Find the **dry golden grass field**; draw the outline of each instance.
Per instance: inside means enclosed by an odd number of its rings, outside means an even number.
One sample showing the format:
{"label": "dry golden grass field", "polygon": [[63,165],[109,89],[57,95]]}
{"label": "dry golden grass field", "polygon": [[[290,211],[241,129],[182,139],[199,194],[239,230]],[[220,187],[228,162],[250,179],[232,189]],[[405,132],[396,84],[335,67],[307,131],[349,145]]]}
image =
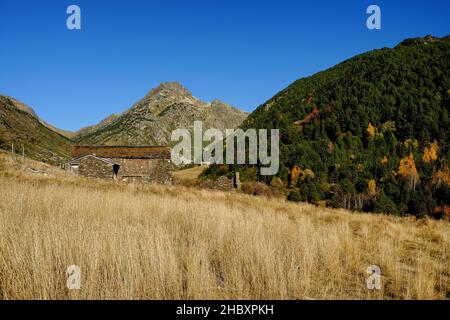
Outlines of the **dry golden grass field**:
{"label": "dry golden grass field", "polygon": [[[127,185],[88,180],[68,175],[58,170],[29,161],[21,167],[2,153],[0,161],[0,299],[326,299],[450,299],[450,223],[444,221],[422,220],[356,213],[320,208],[305,204],[296,204],[273,198],[256,197],[235,193],[218,192],[175,186],[171,187]],[[368,290],[366,286],[366,270],[369,265],[380,265],[382,276],[382,290]],[[66,286],[66,270],[69,265],[78,265],[81,269],[81,290],[69,290]]]}
{"label": "dry golden grass field", "polygon": [[175,181],[180,180],[186,180],[191,181],[195,180],[199,177],[203,170],[204,170],[208,167],[204,165],[205,166],[195,166],[191,168],[183,170],[174,171],[173,173],[173,177]]}

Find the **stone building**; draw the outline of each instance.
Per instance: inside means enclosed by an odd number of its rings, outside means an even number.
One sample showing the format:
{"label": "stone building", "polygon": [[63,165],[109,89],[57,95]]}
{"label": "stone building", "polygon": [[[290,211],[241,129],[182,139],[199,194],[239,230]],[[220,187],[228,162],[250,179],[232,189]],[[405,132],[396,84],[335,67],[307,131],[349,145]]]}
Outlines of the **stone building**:
{"label": "stone building", "polygon": [[171,151],[170,147],[138,146],[140,147],[128,146],[75,146],[72,153],[73,159],[64,165],[65,169],[74,173],[87,177],[114,180],[128,182],[153,182],[165,184],[172,184],[172,178],[171,170],[172,166],[170,161]]}

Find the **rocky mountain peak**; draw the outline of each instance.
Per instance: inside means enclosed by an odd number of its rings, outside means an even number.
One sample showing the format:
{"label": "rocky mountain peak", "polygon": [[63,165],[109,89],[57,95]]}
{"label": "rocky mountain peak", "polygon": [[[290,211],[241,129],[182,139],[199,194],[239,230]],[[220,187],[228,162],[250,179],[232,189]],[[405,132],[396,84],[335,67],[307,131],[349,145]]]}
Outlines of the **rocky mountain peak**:
{"label": "rocky mountain peak", "polygon": [[109,121],[103,121],[98,125],[90,128],[81,133],[75,140],[77,143],[107,145],[117,145],[121,144],[130,145],[169,145],[171,134],[174,128],[191,128],[196,120],[203,121],[205,128],[235,128],[240,125],[247,116],[247,114],[224,103],[217,99],[208,104],[194,97],[190,91],[177,82],[166,82],[153,89],[142,99],[125,112]]}
{"label": "rocky mountain peak", "polygon": [[157,87],[151,90],[149,94],[146,96],[151,97],[152,97],[163,94],[172,94],[184,96],[192,97],[192,93],[178,82],[163,82]]}
{"label": "rocky mountain peak", "polygon": [[224,104],[221,100],[217,99],[215,99],[211,102],[211,106],[223,105]]}

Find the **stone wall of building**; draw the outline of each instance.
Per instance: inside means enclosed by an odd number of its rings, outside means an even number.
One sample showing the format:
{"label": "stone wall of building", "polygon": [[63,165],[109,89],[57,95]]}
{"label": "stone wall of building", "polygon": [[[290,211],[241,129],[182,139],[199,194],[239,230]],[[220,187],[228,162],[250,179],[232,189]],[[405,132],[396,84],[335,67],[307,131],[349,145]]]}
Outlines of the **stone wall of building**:
{"label": "stone wall of building", "polygon": [[86,157],[77,161],[78,167],[78,174],[87,177],[91,178],[110,179],[114,179],[114,172],[113,165],[103,161],[94,157]]}
{"label": "stone wall of building", "polygon": [[226,176],[222,176],[216,179],[201,179],[199,183],[200,183],[199,186],[203,188],[226,191],[234,189],[233,188],[233,180],[226,177]]}
{"label": "stone wall of building", "polygon": [[159,183],[168,185],[172,184],[172,166],[170,160],[166,159],[135,159],[113,158],[101,158],[94,156],[88,156],[73,160],[65,165],[66,169],[80,175],[90,178],[95,178],[121,181],[122,182],[147,183]]}
{"label": "stone wall of building", "polygon": [[113,158],[109,160],[120,165],[117,177],[118,181],[135,182],[152,182],[166,184],[172,184],[171,164],[169,159],[125,159]]}
{"label": "stone wall of building", "polygon": [[149,181],[152,182],[162,183],[164,184],[171,185],[172,183],[172,165],[170,160],[166,159],[150,159],[149,162]]}

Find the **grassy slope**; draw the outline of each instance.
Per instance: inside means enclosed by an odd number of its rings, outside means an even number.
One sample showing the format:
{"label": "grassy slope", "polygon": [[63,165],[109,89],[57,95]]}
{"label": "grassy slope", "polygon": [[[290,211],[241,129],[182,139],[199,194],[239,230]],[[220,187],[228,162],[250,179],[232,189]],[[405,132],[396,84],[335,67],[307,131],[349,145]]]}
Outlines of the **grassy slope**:
{"label": "grassy slope", "polygon": [[[327,298],[444,299],[450,296],[450,223],[442,221],[403,219],[381,215],[363,215],[342,210],[319,209],[311,205],[288,203],[283,200],[260,198],[237,194],[172,187],[124,185],[81,179],[31,161],[19,166],[10,163],[10,159],[0,153],[0,204],[0,299],[136,298],[143,299],[268,298],[279,299]],[[366,268],[373,264],[380,265],[383,277],[381,291],[369,291],[366,287]],[[82,272],[81,290],[67,291],[65,271],[70,264],[80,265]],[[29,168],[46,171],[46,175],[33,173],[29,169],[19,170],[14,167]]]}
{"label": "grassy slope", "polygon": [[14,143],[17,153],[22,153],[22,147],[24,147],[27,156],[40,161],[56,164],[63,162],[70,157],[70,153],[71,141],[67,138],[43,125],[40,121],[31,114],[15,107],[4,98],[0,100],[0,149],[11,150],[11,144]]}
{"label": "grassy slope", "polygon": [[177,180],[183,180],[194,181],[198,179],[201,173],[205,170],[206,166],[194,166],[194,167],[186,169],[175,171],[173,173],[173,177]]}

